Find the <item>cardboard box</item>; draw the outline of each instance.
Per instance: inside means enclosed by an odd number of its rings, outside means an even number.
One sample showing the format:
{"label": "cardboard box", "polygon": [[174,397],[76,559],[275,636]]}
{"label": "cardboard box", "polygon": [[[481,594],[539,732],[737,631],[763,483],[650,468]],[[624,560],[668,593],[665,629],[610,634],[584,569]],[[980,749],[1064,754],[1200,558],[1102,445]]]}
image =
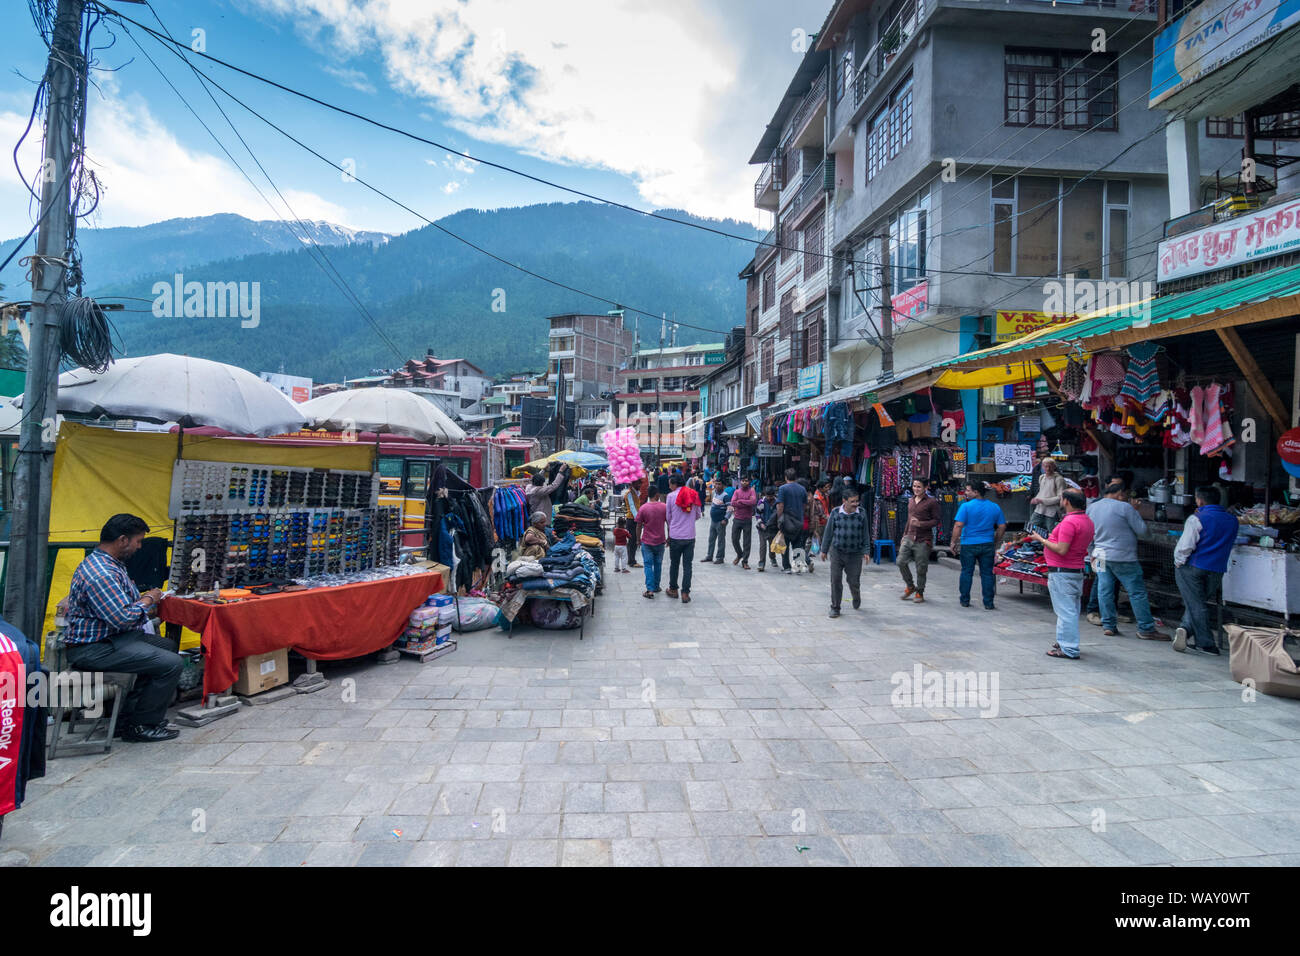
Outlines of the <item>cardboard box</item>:
{"label": "cardboard box", "polygon": [[449,588],[451,577],[451,571],[449,567],[431,560],[422,560],[414,563],[415,566],[427,571],[435,571],[441,574],[442,582],[442,590],[430,593],[450,593]]}
{"label": "cardboard box", "polygon": [[238,662],[236,680],[232,689],[236,695],[250,695],[260,693],[289,682],[288,649],[284,648],[272,652],[246,657]]}

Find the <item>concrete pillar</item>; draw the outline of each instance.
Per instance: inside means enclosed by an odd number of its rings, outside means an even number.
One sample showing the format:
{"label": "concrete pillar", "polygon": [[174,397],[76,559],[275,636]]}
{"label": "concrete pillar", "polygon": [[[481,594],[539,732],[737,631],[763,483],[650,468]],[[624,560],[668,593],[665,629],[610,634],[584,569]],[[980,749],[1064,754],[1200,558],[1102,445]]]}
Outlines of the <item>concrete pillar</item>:
{"label": "concrete pillar", "polygon": [[1199,121],[1172,121],[1166,128],[1166,139],[1170,214],[1171,219],[1185,215],[1200,207],[1200,191]]}

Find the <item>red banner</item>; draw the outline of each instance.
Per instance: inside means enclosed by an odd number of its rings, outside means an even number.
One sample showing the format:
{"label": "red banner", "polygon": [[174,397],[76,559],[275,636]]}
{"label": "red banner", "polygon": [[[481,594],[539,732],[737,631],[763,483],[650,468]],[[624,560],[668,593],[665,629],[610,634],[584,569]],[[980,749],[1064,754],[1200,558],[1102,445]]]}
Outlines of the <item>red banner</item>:
{"label": "red banner", "polygon": [[22,738],[23,706],[26,693],[26,672],[23,658],[14,642],[0,633],[0,817],[14,810]]}

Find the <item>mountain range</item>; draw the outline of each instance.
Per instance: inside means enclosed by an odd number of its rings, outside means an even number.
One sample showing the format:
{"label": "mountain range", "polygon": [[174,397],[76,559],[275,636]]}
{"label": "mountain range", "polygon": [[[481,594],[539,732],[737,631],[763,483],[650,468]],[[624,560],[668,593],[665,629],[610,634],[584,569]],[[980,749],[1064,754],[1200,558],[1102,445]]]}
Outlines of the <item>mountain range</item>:
{"label": "mountain range", "polygon": [[[120,301],[126,309],[110,313],[125,355],[168,351],[228,362],[256,372],[282,370],[324,382],[368,374],[430,351],[442,357],[465,357],[491,374],[542,368],[546,363],[547,315],[573,311],[603,313],[614,307],[586,292],[679,323],[678,344],[721,340],[729,328],[744,323],[744,288],[737,278],[761,233],[739,221],[699,219],[679,210],[663,210],[667,215],[746,237],[731,239],[588,201],[460,212],[402,235],[352,231],[326,223],[309,223],[307,244],[282,222],[256,222],[232,215],[169,221],[142,227],[79,231],[87,293],[104,302]],[[242,283],[245,307],[257,306],[257,318],[184,316],[184,306],[171,294],[178,272],[186,283]],[[640,335],[645,344],[658,344],[661,322],[641,314]],[[571,287],[563,289],[505,265],[510,262]],[[449,231],[506,261],[495,260],[442,231]],[[10,298],[21,282],[5,276]]]}

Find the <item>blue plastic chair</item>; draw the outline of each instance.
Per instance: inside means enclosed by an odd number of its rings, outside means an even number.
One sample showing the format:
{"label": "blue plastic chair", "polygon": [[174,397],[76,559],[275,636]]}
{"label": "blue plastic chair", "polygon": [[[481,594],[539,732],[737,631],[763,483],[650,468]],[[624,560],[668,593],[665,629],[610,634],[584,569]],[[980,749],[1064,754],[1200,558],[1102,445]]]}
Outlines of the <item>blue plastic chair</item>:
{"label": "blue plastic chair", "polygon": [[873,542],[873,549],[874,563],[878,564],[882,563],[883,552],[885,548],[889,549],[891,560],[897,561],[897,554],[895,542],[891,539],[878,539]]}

